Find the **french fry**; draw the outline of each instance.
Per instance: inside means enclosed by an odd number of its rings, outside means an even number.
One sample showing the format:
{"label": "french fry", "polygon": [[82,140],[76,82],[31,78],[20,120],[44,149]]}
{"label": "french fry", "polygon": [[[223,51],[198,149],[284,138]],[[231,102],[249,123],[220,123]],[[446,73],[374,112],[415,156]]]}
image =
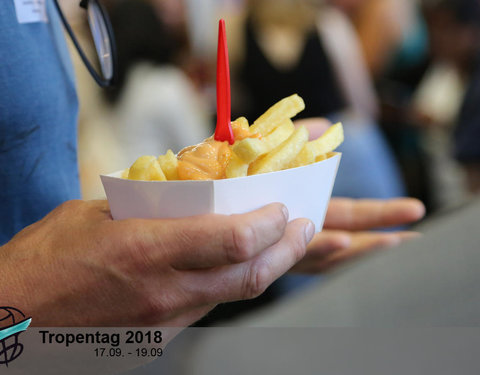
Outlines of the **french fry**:
{"label": "french fry", "polygon": [[158,181],[165,181],[166,178],[155,156],[142,156],[138,158],[130,168],[128,176],[128,179],[135,180]]}
{"label": "french fry", "polygon": [[294,94],[279,101],[271,107],[254,122],[250,129],[251,133],[258,133],[265,136],[274,130],[283,120],[292,118],[306,107],[302,98],[295,94]]}
{"label": "french fry", "polygon": [[249,130],[249,125],[248,121],[245,117],[241,117],[231,122],[232,130],[235,132],[236,129]]}
{"label": "french fry", "polygon": [[308,142],[307,142],[299,153],[292,162],[289,163],[285,169],[294,168],[301,166],[308,165],[313,163],[317,160],[316,159],[314,151],[310,146]]}
{"label": "french fry", "polygon": [[251,163],[261,156],[267,153],[285,141],[294,131],[295,127],[290,119],[286,119],[271,133],[261,139],[255,138],[246,138],[238,142],[236,142],[233,148],[234,153],[242,159],[246,163]]}
{"label": "french fry", "polygon": [[248,172],[249,175],[278,171],[284,169],[296,157],[308,140],[309,135],[307,130],[303,125],[295,130],[293,134],[285,141],[270,152],[250,165]]}
{"label": "french fry", "polygon": [[123,170],[121,174],[121,178],[126,179],[128,179],[129,172],[130,168],[127,168]]}
{"label": "french fry", "polygon": [[234,153],[232,153],[232,155],[228,164],[225,172],[226,176],[226,178],[230,178],[241,177],[247,176],[249,165],[250,164],[246,163],[239,157]]}
{"label": "french fry", "polygon": [[164,173],[167,180],[178,180],[178,160],[174,153],[169,149],[165,155],[160,155],[158,158],[158,162],[161,168]]}
{"label": "french fry", "polygon": [[307,143],[307,147],[311,148],[317,158],[320,155],[329,153],[338,147],[342,143],[344,139],[344,135],[343,128],[341,123],[338,123],[328,128],[326,132],[321,136],[315,140]]}
{"label": "french fry", "polygon": [[335,152],[327,152],[329,153],[319,155],[315,158],[315,162],[317,162],[322,161],[334,156],[335,154]]}
{"label": "french fry", "polygon": [[317,162],[325,160],[329,157],[328,155],[330,154],[320,154],[322,155],[318,155],[315,159],[315,162]]}
{"label": "french fry", "polygon": [[310,142],[307,142],[301,151],[297,156],[287,167],[287,169],[307,165],[324,160],[331,156],[330,152],[340,145],[343,141],[343,128],[340,122],[329,128],[324,134],[315,140]]}

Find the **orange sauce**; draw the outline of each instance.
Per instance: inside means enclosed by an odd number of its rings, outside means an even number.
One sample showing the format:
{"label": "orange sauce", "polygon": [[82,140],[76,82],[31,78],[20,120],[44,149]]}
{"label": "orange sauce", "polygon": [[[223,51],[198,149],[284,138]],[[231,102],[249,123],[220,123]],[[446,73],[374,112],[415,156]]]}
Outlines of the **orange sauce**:
{"label": "orange sauce", "polygon": [[[215,140],[211,137],[197,145],[189,146],[181,150],[177,155],[178,161],[178,176],[179,180],[210,180],[226,178],[225,173],[226,168],[230,160],[232,153],[231,148],[227,142],[220,142]],[[261,138],[261,134],[251,134],[248,129],[244,129],[239,127],[233,127],[235,141],[239,141],[248,138]]]}
{"label": "orange sauce", "polygon": [[258,134],[251,134],[249,130],[247,129],[242,128],[238,127],[234,127],[233,129],[234,137],[235,141],[240,141],[246,138],[261,138],[261,135],[257,133]]}
{"label": "orange sauce", "polygon": [[197,145],[188,147],[180,151],[177,157],[179,161],[178,164],[178,175],[180,180],[204,180],[221,179],[225,178],[225,170],[231,157],[232,152],[229,146],[228,142],[219,142],[211,138]]}

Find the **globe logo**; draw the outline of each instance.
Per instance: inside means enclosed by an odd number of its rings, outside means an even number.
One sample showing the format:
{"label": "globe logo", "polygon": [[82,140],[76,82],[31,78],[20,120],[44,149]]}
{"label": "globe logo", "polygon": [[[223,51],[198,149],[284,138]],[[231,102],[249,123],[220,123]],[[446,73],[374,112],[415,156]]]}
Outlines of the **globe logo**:
{"label": "globe logo", "polygon": [[19,335],[28,328],[31,322],[31,318],[26,318],[24,314],[18,309],[11,307],[0,307],[0,365],[5,364],[8,368],[8,363],[16,359],[22,354],[24,347],[19,341]]}

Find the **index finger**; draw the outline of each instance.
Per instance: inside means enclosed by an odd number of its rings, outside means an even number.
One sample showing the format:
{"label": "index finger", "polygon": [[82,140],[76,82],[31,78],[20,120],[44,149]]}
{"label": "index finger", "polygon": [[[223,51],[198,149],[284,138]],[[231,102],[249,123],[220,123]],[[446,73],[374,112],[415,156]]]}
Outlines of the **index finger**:
{"label": "index finger", "polygon": [[369,199],[359,200],[344,198],[333,198],[330,202],[324,224],[325,228],[332,229],[340,229],[353,231],[384,227],[391,227],[410,223],[421,219],[425,213],[425,209],[423,204],[419,200],[411,198],[401,198],[386,200],[373,200]]}

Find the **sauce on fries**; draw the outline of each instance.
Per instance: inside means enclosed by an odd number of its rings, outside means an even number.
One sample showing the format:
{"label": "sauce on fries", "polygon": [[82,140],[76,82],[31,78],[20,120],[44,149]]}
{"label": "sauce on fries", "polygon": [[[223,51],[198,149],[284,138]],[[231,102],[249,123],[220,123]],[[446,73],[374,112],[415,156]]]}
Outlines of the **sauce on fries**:
{"label": "sauce on fries", "polygon": [[220,179],[225,178],[225,171],[231,157],[232,151],[227,142],[220,142],[213,139],[207,139],[207,140],[195,146],[191,146],[179,152],[178,157],[178,178],[181,180],[203,180]]}

